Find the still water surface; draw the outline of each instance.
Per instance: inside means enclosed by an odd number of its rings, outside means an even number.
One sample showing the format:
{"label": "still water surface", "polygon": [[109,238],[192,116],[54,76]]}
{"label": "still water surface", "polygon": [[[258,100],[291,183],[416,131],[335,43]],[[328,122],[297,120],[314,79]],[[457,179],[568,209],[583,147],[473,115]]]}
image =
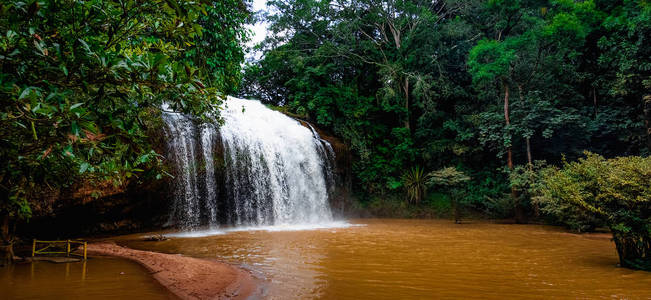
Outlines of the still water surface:
{"label": "still water surface", "polygon": [[534,225],[516,225],[475,222],[457,225],[445,220],[363,220],[350,221],[360,226],[296,231],[275,231],[255,230],[228,232],[220,235],[187,238],[177,237],[161,242],[143,242],[140,235],[118,237],[119,243],[139,249],[182,254],[196,257],[217,258],[248,268],[266,281],[266,297],[273,299],[475,299],[519,299],[580,298],[651,299],[651,273],[617,268],[617,255],[608,234],[574,235],[554,227]]}
{"label": "still water surface", "polygon": [[50,262],[42,261],[25,264],[17,264],[12,266],[0,268],[0,299],[94,299],[133,299],[144,300],[167,299],[177,299],[157,282],[145,268],[135,263],[121,259],[101,257],[103,258],[92,258],[85,262],[55,264]]}

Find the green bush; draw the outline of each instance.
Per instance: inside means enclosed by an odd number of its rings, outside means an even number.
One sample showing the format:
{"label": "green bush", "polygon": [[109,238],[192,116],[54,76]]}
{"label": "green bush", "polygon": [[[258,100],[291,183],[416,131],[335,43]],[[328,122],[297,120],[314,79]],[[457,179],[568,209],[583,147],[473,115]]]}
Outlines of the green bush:
{"label": "green bush", "polygon": [[608,160],[596,154],[586,152],[586,157],[574,162],[565,162],[562,168],[549,168],[541,173],[541,182],[538,189],[539,193],[535,201],[550,212],[554,211],[565,214],[574,210],[588,217],[602,219],[612,232],[620,260],[620,264],[625,267],[640,269],[651,270],[651,157],[621,157]]}
{"label": "green bush", "polygon": [[454,211],[454,216],[455,222],[460,222],[461,201],[465,198],[466,190],[466,183],[470,180],[469,176],[453,167],[448,167],[431,172],[427,176],[427,185],[433,187],[438,187],[449,193],[451,202],[450,204]]}
{"label": "green bush", "polygon": [[543,181],[547,178],[550,178],[559,172],[557,168],[548,167],[538,171],[536,174],[538,181],[531,187],[534,189],[531,201],[534,206],[538,208],[541,215],[546,221],[552,224],[564,226],[574,231],[581,232],[588,232],[593,231],[598,227],[602,227],[606,226],[603,217],[581,208],[574,204],[559,197],[555,197],[535,196],[538,195],[544,195],[549,191],[545,191],[546,186]]}
{"label": "green bush", "polygon": [[410,206],[404,200],[399,197],[385,196],[379,197],[374,197],[370,199],[366,206],[366,210],[372,215],[376,217],[386,217],[407,218],[411,217],[409,210]]}
{"label": "green bush", "polygon": [[509,183],[503,172],[488,171],[484,171],[476,172],[471,174],[471,180],[467,186],[467,194],[465,198],[466,203],[478,211],[484,211],[489,216],[495,218],[507,218],[513,216],[513,204],[509,199],[505,199],[505,194],[510,198],[509,189]]}
{"label": "green bush", "polygon": [[515,199],[508,193],[504,193],[494,196],[485,196],[482,205],[485,213],[492,218],[501,219],[512,218],[514,215]]}
{"label": "green bush", "polygon": [[428,208],[436,212],[438,216],[444,216],[449,215],[452,210],[452,208],[450,196],[444,193],[436,192],[429,192],[426,197],[424,201]]}
{"label": "green bush", "polygon": [[[509,197],[512,207],[518,205],[528,214],[533,214],[537,217],[542,216],[548,222],[555,225],[561,225],[578,232],[588,232],[593,231],[598,227],[604,226],[604,222],[598,217],[577,208],[569,204],[554,198],[544,200],[535,196],[541,192],[537,190],[541,188],[540,182],[542,177],[553,169],[547,167],[544,161],[537,161],[530,165],[524,165],[516,166],[509,174],[510,185],[517,191],[517,199]],[[506,199],[502,202],[508,202]]]}
{"label": "green bush", "polygon": [[451,215],[452,209],[448,195],[434,191],[427,194],[421,203],[417,205],[404,201],[404,195],[400,193],[390,193],[380,196],[372,196],[365,200],[360,208],[371,216],[383,218],[423,218],[427,219],[432,218],[445,218]]}

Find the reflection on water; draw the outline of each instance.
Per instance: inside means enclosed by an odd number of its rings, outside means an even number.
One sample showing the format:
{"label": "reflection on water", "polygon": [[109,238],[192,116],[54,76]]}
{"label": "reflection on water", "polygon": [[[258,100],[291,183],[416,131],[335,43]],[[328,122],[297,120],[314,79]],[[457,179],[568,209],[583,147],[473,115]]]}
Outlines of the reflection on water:
{"label": "reflection on water", "polygon": [[175,238],[161,242],[142,242],[139,235],[122,237],[120,242],[134,248],[184,254],[197,257],[220,258],[232,263],[240,264],[260,273],[268,282],[268,297],[278,299],[355,299],[490,298],[494,299],[603,298],[648,299],[651,295],[651,273],[617,268],[617,258],[614,246],[607,235],[577,235],[566,233],[557,228],[532,225],[503,225],[477,222],[458,225],[442,220],[359,220],[364,226],[303,231],[245,231],[229,232],[221,235],[191,238]]}
{"label": "reflection on water", "polygon": [[85,262],[57,264],[43,261],[25,264],[17,264],[12,266],[0,268],[0,299],[137,299],[141,300],[152,299],[175,299],[168,291],[154,280],[146,269],[134,263],[122,259],[104,258],[93,258]]}

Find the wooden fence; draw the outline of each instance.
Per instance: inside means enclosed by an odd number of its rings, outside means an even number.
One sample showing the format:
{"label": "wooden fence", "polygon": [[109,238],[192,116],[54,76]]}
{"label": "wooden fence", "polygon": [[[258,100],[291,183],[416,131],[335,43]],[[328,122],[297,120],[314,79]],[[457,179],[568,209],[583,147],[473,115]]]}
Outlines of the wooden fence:
{"label": "wooden fence", "polygon": [[[33,242],[32,253],[32,257],[37,255],[54,254],[65,254],[67,257],[72,256],[82,257],[85,261],[87,258],[87,242],[83,241],[70,240],[56,241],[42,241],[34,239]],[[83,248],[83,254],[71,252],[71,246],[78,245]]]}

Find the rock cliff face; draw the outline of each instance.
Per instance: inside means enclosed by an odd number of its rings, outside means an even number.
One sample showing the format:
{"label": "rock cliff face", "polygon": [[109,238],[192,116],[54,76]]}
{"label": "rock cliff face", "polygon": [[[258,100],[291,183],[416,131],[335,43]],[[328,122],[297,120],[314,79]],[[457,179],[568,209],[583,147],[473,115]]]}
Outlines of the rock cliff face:
{"label": "rock cliff face", "polygon": [[[129,183],[122,186],[115,186],[110,182],[91,183],[81,182],[72,186],[65,190],[52,190],[43,192],[34,198],[39,200],[32,202],[33,218],[18,225],[18,234],[26,238],[37,237],[41,239],[103,234],[115,234],[146,230],[153,230],[176,225],[169,223],[173,197],[173,180],[168,177],[144,183]],[[342,216],[350,209],[351,156],[347,146],[341,140],[322,130],[312,126],[322,138],[330,143],[335,153],[335,175],[336,187],[330,197],[330,205],[335,216]],[[215,142],[215,173],[218,184],[218,197],[224,197],[224,183],[223,145]],[[156,149],[160,153],[169,154],[165,146],[161,144],[159,134]],[[304,126],[309,127],[307,121],[299,120]],[[177,176],[170,166],[172,175]]]}
{"label": "rock cliff face", "polygon": [[161,180],[138,185],[133,184],[122,187],[115,187],[110,181],[97,184],[83,183],[73,186],[68,191],[52,191],[42,196],[37,203],[32,203],[33,216],[29,221],[18,225],[18,229],[21,236],[53,239],[105,233],[124,233],[139,230],[158,229],[165,225],[170,204],[166,192],[169,187],[169,180]]}

